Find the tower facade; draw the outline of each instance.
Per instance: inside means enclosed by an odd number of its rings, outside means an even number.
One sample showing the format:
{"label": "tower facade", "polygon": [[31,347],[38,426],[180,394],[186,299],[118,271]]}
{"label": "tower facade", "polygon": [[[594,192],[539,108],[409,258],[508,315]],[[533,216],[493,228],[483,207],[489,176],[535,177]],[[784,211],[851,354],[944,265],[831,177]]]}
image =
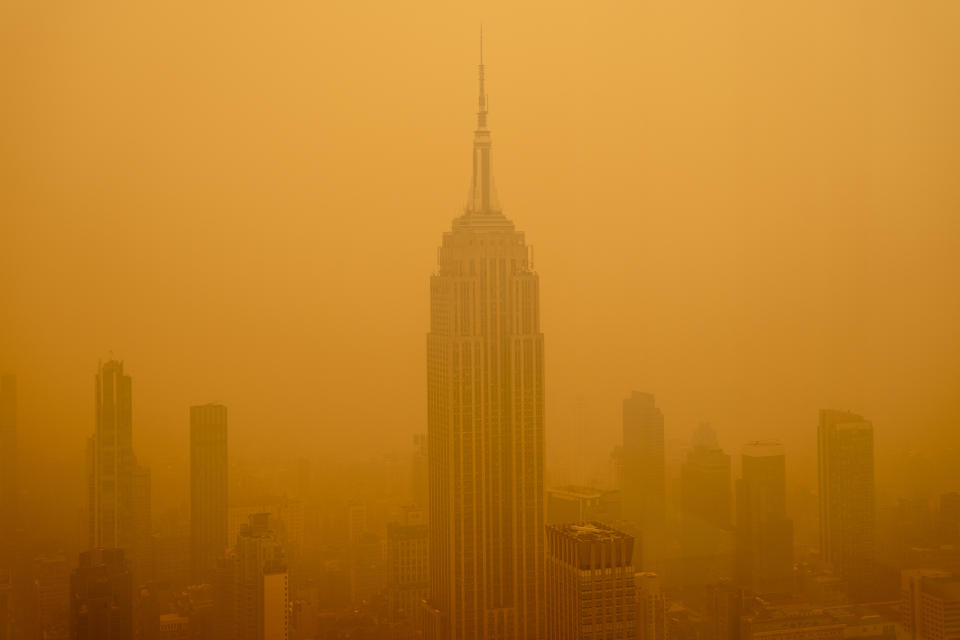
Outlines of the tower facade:
{"label": "tower facade", "polygon": [[90,548],[123,548],[129,556],[134,544],[134,490],[133,481],[135,462],[132,444],[132,385],[130,376],[124,374],[122,361],[109,361],[101,366],[96,374],[95,419],[95,432],[89,442],[89,516]]}
{"label": "tower facade", "polygon": [[133,579],[122,549],[98,549],[80,553],[79,565],[70,578],[70,637],[79,640],[134,640],[133,611]]}
{"label": "tower facade", "polygon": [[[731,457],[720,449],[714,438],[697,441],[689,452],[681,468],[681,496],[685,522],[694,521],[721,528],[730,525],[731,509]],[[707,428],[704,424],[701,428],[701,434]]]}
{"label": "tower facade", "polygon": [[632,563],[633,537],[598,522],[553,524],[547,527],[547,631],[549,640],[634,640],[637,636],[637,615],[635,577]]}
{"label": "tower facade", "polygon": [[742,449],[742,475],[737,488],[737,574],[740,585],[757,593],[787,593],[792,590],[793,562],[793,526],[786,514],[786,488],[785,455],[781,444],[773,442],[751,442]]}
{"label": "tower facade", "polygon": [[667,637],[666,608],[666,599],[661,587],[660,577],[655,573],[649,572],[642,572],[635,575],[636,585],[637,629],[636,636],[638,640],[663,640]]}
{"label": "tower facade", "polygon": [[539,283],[522,233],[503,214],[496,199],[491,172],[491,144],[484,87],[484,67],[481,61],[479,110],[473,148],[473,178],[466,208],[443,237],[436,273],[431,278],[431,328],[427,339],[429,511],[431,596],[427,601],[426,636],[445,639],[520,638],[535,640],[544,637],[544,354],[539,319]]}
{"label": "tower facade", "polygon": [[191,407],[190,412],[191,562],[194,583],[212,584],[215,577],[218,557],[223,554],[228,545],[228,504],[227,409],[221,405],[210,404]]}
{"label": "tower facade", "polygon": [[665,463],[664,418],[652,394],[635,391],[623,403],[622,487],[623,519],[639,527],[643,535],[644,555],[657,556],[656,543],[665,518]]}
{"label": "tower facade", "polygon": [[861,416],[843,411],[821,410],[818,432],[818,448],[821,555],[847,583],[851,597],[857,599],[869,596],[874,578],[875,521],[873,425]]}
{"label": "tower facade", "polygon": [[248,525],[243,528],[234,547],[234,565],[233,570],[234,624],[230,625],[237,633],[232,637],[238,640],[287,640],[289,636],[289,585],[286,561],[282,547],[270,525],[269,513],[259,513],[250,516]]}

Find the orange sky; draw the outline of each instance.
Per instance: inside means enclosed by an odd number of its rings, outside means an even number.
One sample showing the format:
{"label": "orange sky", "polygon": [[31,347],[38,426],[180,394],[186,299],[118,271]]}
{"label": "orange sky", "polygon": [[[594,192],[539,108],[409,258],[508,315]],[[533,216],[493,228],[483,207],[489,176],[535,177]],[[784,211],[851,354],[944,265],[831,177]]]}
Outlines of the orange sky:
{"label": "orange sky", "polygon": [[[548,374],[548,450],[555,469],[568,469],[576,450],[599,463],[618,439],[620,401],[632,388],[654,392],[666,415],[668,438],[686,438],[699,420],[711,420],[728,449],[754,437],[780,437],[797,460],[811,454],[819,407],[851,408],[874,420],[880,449],[918,443],[957,448],[960,395],[960,2],[940,1],[555,2],[518,6],[511,2],[46,2],[11,0],[0,9],[0,369],[19,373],[24,447],[56,464],[81,466],[84,440],[93,428],[93,379],[98,359],[122,358],[134,381],[135,447],[142,458],[176,465],[186,457],[188,405],[216,400],[230,406],[234,450],[247,456],[363,457],[407,448],[411,434],[425,429],[425,350],[429,279],[440,238],[465,202],[476,97],[477,30],[483,20],[496,182],[504,209],[532,243],[541,280]],[[587,428],[577,429],[578,405]]]}

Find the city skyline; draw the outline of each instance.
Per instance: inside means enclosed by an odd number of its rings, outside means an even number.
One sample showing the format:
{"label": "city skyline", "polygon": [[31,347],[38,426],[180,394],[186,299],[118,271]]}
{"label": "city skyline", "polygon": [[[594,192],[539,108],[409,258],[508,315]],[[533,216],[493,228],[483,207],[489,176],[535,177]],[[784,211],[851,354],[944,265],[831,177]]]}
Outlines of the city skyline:
{"label": "city skyline", "polygon": [[[951,26],[960,27],[960,12],[941,0],[919,10],[820,4],[775,9],[756,0],[724,7],[576,7],[563,1],[547,13],[490,2],[494,28],[466,37],[464,9],[437,4],[362,9],[340,2],[255,8],[124,7],[110,0],[94,8],[0,8],[0,65],[14,72],[0,130],[10,142],[0,158],[0,358],[0,640],[548,640],[960,640],[960,386],[960,191],[957,187],[960,80],[945,70],[960,54]],[[479,72],[468,102],[463,80],[468,38]],[[468,112],[474,111],[471,160],[464,154]]]}

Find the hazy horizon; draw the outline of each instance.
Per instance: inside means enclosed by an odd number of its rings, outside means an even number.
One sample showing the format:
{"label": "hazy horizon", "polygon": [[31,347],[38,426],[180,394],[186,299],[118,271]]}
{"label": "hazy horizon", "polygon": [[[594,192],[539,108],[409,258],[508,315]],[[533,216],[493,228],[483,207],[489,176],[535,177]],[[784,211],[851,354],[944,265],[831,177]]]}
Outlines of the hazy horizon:
{"label": "hazy horizon", "polygon": [[429,284],[441,238],[465,204],[476,96],[477,32],[483,22],[495,174],[504,211],[535,249],[546,349],[548,482],[594,472],[620,438],[620,402],[634,389],[654,393],[664,413],[668,443],[687,439],[700,421],[709,421],[733,455],[747,440],[776,438],[786,445],[788,472],[815,488],[814,451],[819,408],[851,409],[875,425],[880,477],[909,450],[942,456],[956,449],[960,412],[960,88],[960,5],[952,2],[811,2],[790,6],[743,0],[723,9],[705,1],[686,11],[665,3],[517,6],[502,1],[454,7],[431,1],[403,7],[369,2],[253,5],[95,2],[51,8],[18,1],[0,7],[0,72],[6,79],[0,115],[0,371],[18,374],[21,444],[34,473],[63,469],[43,491],[80,500],[84,443],[93,430],[93,383],[98,361],[119,358],[133,379],[134,448],[153,469],[155,509],[184,501],[189,405],[220,402],[230,410],[231,452],[239,460],[363,460],[412,449],[412,434],[426,432],[425,358]]}

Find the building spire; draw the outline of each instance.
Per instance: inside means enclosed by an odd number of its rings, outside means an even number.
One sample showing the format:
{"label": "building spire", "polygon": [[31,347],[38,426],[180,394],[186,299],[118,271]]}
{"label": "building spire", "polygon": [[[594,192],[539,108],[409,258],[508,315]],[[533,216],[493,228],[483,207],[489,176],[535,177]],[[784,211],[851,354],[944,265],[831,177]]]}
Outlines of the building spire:
{"label": "building spire", "polygon": [[486,128],[487,106],[487,102],[486,98],[483,56],[483,28],[481,23],[480,32],[480,60],[478,68],[479,74],[478,122],[478,129]]}
{"label": "building spire", "polygon": [[467,206],[467,214],[487,214],[500,212],[494,193],[491,170],[491,140],[487,122],[488,107],[485,86],[485,66],[483,62],[483,30],[481,24],[480,35],[480,62],[478,66],[479,91],[478,100],[477,127],[474,133],[473,168],[472,184]]}

